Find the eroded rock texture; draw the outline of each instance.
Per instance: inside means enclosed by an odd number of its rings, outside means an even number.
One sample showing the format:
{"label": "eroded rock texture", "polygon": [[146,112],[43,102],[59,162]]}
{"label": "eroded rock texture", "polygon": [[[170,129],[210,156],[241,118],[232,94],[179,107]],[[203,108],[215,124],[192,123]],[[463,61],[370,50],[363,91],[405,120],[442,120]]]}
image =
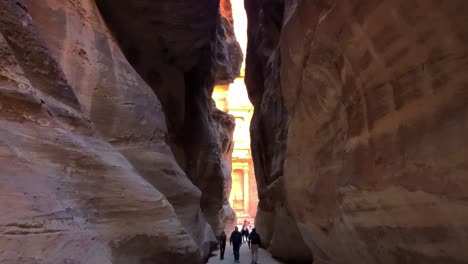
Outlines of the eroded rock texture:
{"label": "eroded rock texture", "polygon": [[[178,7],[157,6],[158,1],[140,1],[125,7],[125,1],[112,1],[112,8],[103,6],[107,1],[98,1],[100,10],[92,0],[70,1],[47,0],[41,1],[30,0],[20,1],[0,0],[0,187],[4,198],[0,202],[0,263],[201,263],[214,243],[213,230],[223,225],[205,209],[224,210],[223,188],[225,180],[222,170],[222,157],[208,93],[218,71],[213,66],[216,60],[227,67],[229,55],[214,56],[223,38],[216,35],[219,21],[218,1],[206,1],[210,8],[201,13],[186,1],[178,3]],[[118,16],[118,8],[125,8],[126,13],[143,14],[123,21],[131,30],[133,23],[141,23],[146,32],[123,31],[129,41],[139,46],[118,45],[100,14]],[[162,15],[173,28],[157,30]],[[199,137],[214,143],[190,148]],[[219,184],[219,193],[205,187],[209,184]],[[183,171],[189,168],[203,168],[190,175]],[[191,35],[184,35],[178,29],[191,30]],[[135,66],[135,58],[142,61],[142,67]],[[164,44],[151,46],[154,39]],[[156,13],[148,20],[152,7]],[[180,125],[193,130],[178,130]],[[168,43],[175,35],[181,38]],[[202,169],[209,171],[209,175],[202,174]],[[106,17],[114,30],[112,19]],[[154,28],[149,28],[143,23],[150,23]],[[161,32],[162,37],[150,32]],[[211,167],[201,166],[208,163]]]}
{"label": "eroded rock texture", "polygon": [[[288,252],[297,245],[289,239],[294,238],[305,253],[302,260],[309,260],[308,252],[312,252],[316,263],[468,263],[467,236],[468,205],[466,201],[468,165],[468,70],[467,58],[468,30],[463,21],[468,13],[467,1],[406,1],[402,0],[356,1],[280,1],[246,1],[249,18],[249,47],[247,57],[247,86],[256,111],[252,126],[252,141],[260,198],[257,226],[264,234],[274,255],[290,259]],[[279,226],[271,216],[284,215],[286,225]],[[287,226],[288,239],[281,241],[277,237]]]}
{"label": "eroded rock texture", "polygon": [[282,94],[280,80],[281,62],[280,58],[279,41],[282,28],[284,1],[246,1],[246,9],[249,21],[248,32],[248,45],[246,67],[246,84],[250,98],[255,108],[251,124],[251,144],[259,197],[258,209],[255,223],[264,243],[275,257],[298,261],[312,261],[312,256],[310,250],[304,243],[294,220],[286,203],[286,196],[284,182],[284,162],[286,155],[287,127],[287,112]]}
{"label": "eroded rock texture", "polygon": [[232,155],[234,148],[233,133],[236,125],[234,116],[228,114],[218,109],[213,104],[213,119],[215,120],[218,137],[218,144],[221,150],[223,161],[221,164],[224,180],[224,184],[223,188],[224,192],[223,209],[219,211],[218,219],[224,224],[224,231],[228,234],[233,230],[237,223],[237,218],[235,213],[229,203],[229,197],[231,192],[232,180],[231,176],[232,166]]}
{"label": "eroded rock texture", "polygon": [[[211,93],[215,83],[225,83],[234,79],[239,73],[242,53],[233,33],[231,21],[219,12],[219,1],[208,0],[200,1],[130,1],[101,0],[96,2],[130,62],[151,87],[161,101],[165,113],[169,132],[168,137],[171,148],[174,153],[178,163],[190,179],[202,192],[201,207],[208,221],[216,233],[223,228],[223,224],[218,217],[224,208],[225,193],[224,188],[223,158],[218,141],[216,123],[212,117],[212,104]],[[171,191],[178,191],[170,187]],[[133,14],[142,14],[137,17]]]}

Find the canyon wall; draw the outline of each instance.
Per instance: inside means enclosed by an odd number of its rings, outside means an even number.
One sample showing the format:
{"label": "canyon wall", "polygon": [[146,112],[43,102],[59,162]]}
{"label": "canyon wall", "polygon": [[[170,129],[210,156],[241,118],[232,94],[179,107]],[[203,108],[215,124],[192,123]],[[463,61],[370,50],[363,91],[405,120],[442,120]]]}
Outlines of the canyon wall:
{"label": "canyon wall", "polygon": [[[315,263],[412,263],[468,263],[468,255],[465,249],[468,245],[468,204],[466,198],[468,187],[468,67],[467,61],[468,31],[464,21],[468,12],[468,3],[462,0],[446,1],[363,0],[355,1],[309,0],[245,0],[249,19],[249,41],[247,55],[246,84],[255,109],[251,130],[260,201],[256,225],[266,241],[266,246],[277,257],[310,263],[312,253]],[[299,257],[290,253],[301,248]]]}
{"label": "canyon wall", "polygon": [[[233,33],[232,20],[229,14],[229,5],[223,0],[221,10],[219,1],[208,0],[200,1],[132,1],[99,0],[98,6],[129,62],[149,85],[161,101],[168,128],[168,141],[179,165],[185,172],[190,180],[201,190],[201,210],[216,233],[223,229],[224,224],[219,217],[226,214],[221,211],[230,210],[225,204],[226,195],[224,191],[225,180],[224,161],[218,141],[216,122],[212,117],[213,107],[211,96],[214,85],[228,83],[239,75],[242,58],[242,53]],[[168,188],[168,190],[178,192],[176,188]]]}
{"label": "canyon wall", "polygon": [[224,185],[223,189],[224,193],[223,202],[223,209],[219,211],[218,218],[223,224],[224,231],[228,234],[233,231],[237,223],[237,218],[235,213],[229,202],[229,197],[231,192],[232,182],[231,174],[232,168],[232,155],[234,148],[233,134],[236,125],[234,116],[224,113],[226,112],[217,109],[215,105],[213,107],[213,118],[216,123],[216,128],[218,136],[218,145],[221,146],[221,151],[223,160],[221,164],[224,180]]}
{"label": "canyon wall", "polygon": [[[225,209],[229,215],[224,188],[226,177],[216,121],[212,117],[211,90],[214,82],[228,82],[236,77],[238,67],[235,38],[228,37],[229,23],[222,23],[217,1],[208,1],[204,14],[187,0],[163,4],[167,1],[141,1],[126,5],[126,1],[100,1],[84,0],[80,1],[36,0],[15,1],[0,0],[0,184],[2,191],[0,226],[0,263],[201,263],[215,243],[214,231],[223,227],[218,214]],[[129,28],[120,28],[112,22],[123,11],[133,17],[120,21]],[[132,46],[121,42],[121,33]],[[131,31],[137,28],[147,31]]]}
{"label": "canyon wall", "polygon": [[284,162],[286,157],[287,125],[288,112],[285,106],[282,94],[280,77],[281,63],[279,44],[282,28],[284,1],[246,1],[246,8],[248,19],[248,39],[245,80],[250,99],[255,108],[251,123],[251,145],[257,183],[259,201],[255,225],[262,238],[264,246],[268,248],[275,257],[291,261],[312,261],[312,253],[303,240],[286,202],[286,196],[284,168]]}

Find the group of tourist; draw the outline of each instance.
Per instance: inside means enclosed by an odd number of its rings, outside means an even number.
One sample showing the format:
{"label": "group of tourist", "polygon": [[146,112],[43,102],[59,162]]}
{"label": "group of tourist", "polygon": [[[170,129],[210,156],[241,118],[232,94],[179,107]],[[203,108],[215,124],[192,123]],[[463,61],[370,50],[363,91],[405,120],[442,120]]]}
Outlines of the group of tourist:
{"label": "group of tourist", "polygon": [[[240,248],[242,244],[247,243],[251,252],[252,258],[252,264],[257,264],[259,247],[261,243],[260,235],[257,233],[254,227],[250,233],[247,225],[249,223],[245,222],[240,233],[239,228],[236,226],[234,231],[231,234],[229,241],[233,248],[234,254],[234,258],[236,263],[240,263],[239,260],[240,256],[239,255]],[[220,251],[220,259],[223,260],[224,258],[224,254],[226,246],[226,241],[227,237],[223,230],[219,237]]]}

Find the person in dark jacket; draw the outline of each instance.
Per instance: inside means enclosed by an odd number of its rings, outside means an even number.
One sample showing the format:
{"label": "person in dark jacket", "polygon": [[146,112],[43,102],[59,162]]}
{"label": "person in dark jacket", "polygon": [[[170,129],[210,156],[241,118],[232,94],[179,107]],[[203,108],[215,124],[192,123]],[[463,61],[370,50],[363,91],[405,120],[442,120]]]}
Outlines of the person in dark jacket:
{"label": "person in dark jacket", "polygon": [[239,253],[240,247],[242,243],[242,234],[238,231],[238,227],[235,227],[235,229],[232,233],[230,237],[230,243],[233,247],[235,262],[238,263],[239,263]]}
{"label": "person in dark jacket", "polygon": [[226,235],[224,231],[222,231],[218,239],[220,248],[220,260],[222,260],[224,259],[224,255],[226,244]]}
{"label": "person in dark jacket", "polygon": [[260,236],[256,231],[256,228],[253,228],[248,238],[248,241],[249,245],[252,255],[252,264],[257,264],[258,258],[258,254],[259,246],[261,245],[261,241]]}

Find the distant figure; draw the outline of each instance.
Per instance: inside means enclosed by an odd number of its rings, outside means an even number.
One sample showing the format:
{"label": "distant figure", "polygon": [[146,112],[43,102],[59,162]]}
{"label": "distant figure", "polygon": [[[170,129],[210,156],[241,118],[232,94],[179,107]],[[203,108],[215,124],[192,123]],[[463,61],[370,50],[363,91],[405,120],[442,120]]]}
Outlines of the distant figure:
{"label": "distant figure", "polygon": [[242,233],[242,243],[247,242],[248,242],[249,230],[247,226],[245,224],[242,228],[241,235]]}
{"label": "distant figure", "polygon": [[261,246],[261,242],[260,235],[256,232],[256,228],[253,228],[248,238],[249,247],[250,247],[252,255],[252,264],[257,264],[258,256],[258,252],[260,244]]}
{"label": "distant figure", "polygon": [[230,237],[230,245],[234,246],[233,247],[235,262],[238,263],[239,263],[239,253],[240,247],[242,243],[242,234],[238,231],[238,227],[236,226]]}
{"label": "distant figure", "polygon": [[219,240],[220,250],[220,260],[222,260],[224,259],[224,255],[226,244],[226,235],[224,231],[222,231],[218,239]]}

